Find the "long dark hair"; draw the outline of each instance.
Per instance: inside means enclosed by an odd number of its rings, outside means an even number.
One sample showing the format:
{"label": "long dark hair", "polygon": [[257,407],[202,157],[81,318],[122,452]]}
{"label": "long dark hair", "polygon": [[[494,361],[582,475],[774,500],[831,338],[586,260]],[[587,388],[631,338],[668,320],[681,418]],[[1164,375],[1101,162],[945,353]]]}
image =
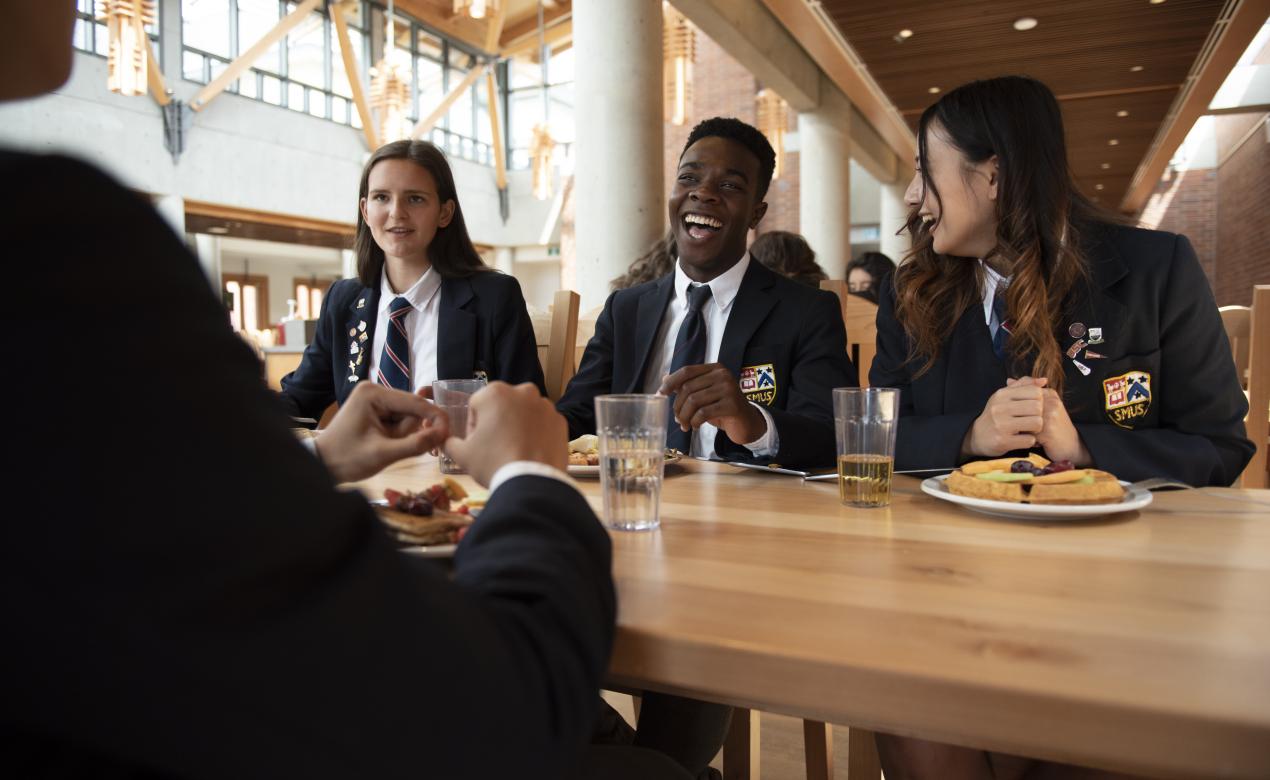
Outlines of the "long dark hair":
{"label": "long dark hair", "polygon": [[458,199],[452,172],[443,153],[430,142],[416,140],[400,140],[383,145],[373,153],[365,165],[360,179],[356,231],[354,239],[354,250],[357,256],[358,277],[362,284],[369,287],[377,284],[385,261],[384,253],[374,240],[370,229],[363,218],[360,203],[367,197],[370,172],[377,163],[389,159],[408,159],[430,173],[436,185],[438,199],[443,205],[447,200],[455,202],[453,214],[448,226],[439,227],[427,250],[428,260],[442,278],[465,277],[492,270],[483,261],[471,242]]}
{"label": "long dark hair", "polygon": [[[1012,367],[1026,367],[1031,375],[1048,378],[1048,386],[1062,392],[1064,358],[1054,331],[1068,298],[1078,282],[1088,278],[1088,263],[1081,249],[1081,232],[1099,222],[1118,221],[1101,210],[1076,189],[1068,164],[1061,111],[1052,92],[1041,82],[1025,77],[1009,76],[972,82],[951,91],[923,112],[919,125],[919,161],[923,186],[943,205],[927,171],[927,137],[936,128],[973,165],[997,156],[999,185],[996,202],[997,244],[988,257],[1005,265],[1012,279],[1005,299],[1012,327],[1007,345]],[[982,271],[978,262],[935,254],[929,229],[922,223],[918,208],[909,211],[907,227],[913,238],[913,248],[895,274],[896,314],[914,344],[910,359],[924,361],[918,373],[927,371],[938,356],[940,344],[966,310],[981,302]]]}
{"label": "long dark hair", "polygon": [[851,294],[861,297],[875,304],[879,303],[879,294],[885,284],[889,284],[896,269],[894,261],[888,256],[880,252],[870,251],[863,253],[849,262],[846,267],[844,277],[848,282],[852,271],[858,268],[863,270],[869,275],[871,280],[870,287],[862,291],[852,291]]}
{"label": "long dark hair", "polygon": [[626,272],[611,281],[610,286],[613,291],[625,289],[658,279],[673,271],[677,250],[673,231],[668,232],[651,244],[643,254],[631,263]]}
{"label": "long dark hair", "polygon": [[801,235],[786,231],[774,230],[760,234],[750,247],[750,254],[766,267],[790,279],[815,288],[819,288],[819,283],[829,278],[816,260],[815,252]]}

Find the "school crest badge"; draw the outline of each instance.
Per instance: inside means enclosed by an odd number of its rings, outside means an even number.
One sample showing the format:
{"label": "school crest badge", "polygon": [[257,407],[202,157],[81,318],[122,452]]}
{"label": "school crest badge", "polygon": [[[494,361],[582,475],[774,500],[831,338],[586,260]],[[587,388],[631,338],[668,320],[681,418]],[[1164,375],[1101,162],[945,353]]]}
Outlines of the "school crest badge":
{"label": "school crest badge", "polygon": [[769,363],[746,367],[742,368],[739,377],[739,387],[746,399],[752,402],[770,406],[774,401],[777,389],[777,380],[774,365]]}
{"label": "school crest badge", "polygon": [[1118,426],[1128,429],[1134,429],[1135,421],[1146,416],[1151,405],[1151,376],[1149,372],[1139,371],[1131,371],[1124,374],[1103,380],[1103,384],[1106,412],[1109,419]]}

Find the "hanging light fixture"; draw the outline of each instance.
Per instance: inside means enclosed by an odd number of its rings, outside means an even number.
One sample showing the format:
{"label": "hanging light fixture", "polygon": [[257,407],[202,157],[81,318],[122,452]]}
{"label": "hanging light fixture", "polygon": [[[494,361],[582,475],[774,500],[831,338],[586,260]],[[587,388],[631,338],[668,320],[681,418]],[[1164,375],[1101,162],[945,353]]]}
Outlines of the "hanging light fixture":
{"label": "hanging light fixture", "polygon": [[550,133],[549,70],[548,71],[550,52],[546,45],[542,2],[539,0],[537,9],[540,61],[541,87],[543,102],[542,114],[543,120],[534,127],[530,153],[532,164],[532,187],[534,198],[541,200],[551,198],[553,194],[552,175],[552,160],[555,143]]}
{"label": "hanging light fixture", "polygon": [[663,1],[663,65],[664,87],[664,120],[675,125],[683,125],[687,121],[688,107],[692,98],[692,71],[695,58],[695,31],[685,16],[667,3]]}
{"label": "hanging light fixture", "polygon": [[145,25],[156,23],[155,0],[103,0],[100,20],[106,24],[109,36],[108,63],[108,89],[112,92],[128,96],[144,95],[147,91],[148,50]]}
{"label": "hanging light fixture", "polygon": [[488,13],[492,11],[496,12],[500,4],[500,0],[454,0],[453,7],[453,12],[457,15],[466,12],[472,19],[480,19],[485,18]]}
{"label": "hanging light fixture", "polygon": [[772,179],[778,178],[781,173],[784,153],[784,137],[788,123],[788,104],[772,90],[764,88],[759,91],[756,96],[757,122],[758,128],[768,140],[775,152],[775,162]]}
{"label": "hanging light fixture", "polygon": [[408,53],[396,48],[394,2],[388,1],[385,50],[383,58],[371,69],[370,104],[379,114],[379,137],[383,143],[409,138],[413,130],[407,115],[410,93],[411,73]]}

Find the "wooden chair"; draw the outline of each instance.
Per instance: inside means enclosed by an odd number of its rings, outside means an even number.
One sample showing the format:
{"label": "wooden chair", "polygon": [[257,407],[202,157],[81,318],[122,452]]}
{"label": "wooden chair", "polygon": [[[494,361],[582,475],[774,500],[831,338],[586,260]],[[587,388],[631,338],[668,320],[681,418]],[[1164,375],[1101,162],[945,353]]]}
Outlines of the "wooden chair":
{"label": "wooden chair", "polygon": [[[760,712],[738,707],[733,710],[733,719],[723,747],[723,775],[726,780],[756,780],[759,776]],[[803,724],[806,780],[830,780],[834,777],[833,760],[833,733],[831,724],[804,719]],[[880,780],[881,770],[874,732],[850,727],[848,731],[847,780]]]}
{"label": "wooden chair", "polygon": [[1246,488],[1270,488],[1270,460],[1267,456],[1267,450],[1270,445],[1270,285],[1256,285],[1254,289],[1249,332],[1248,381],[1247,387],[1250,409],[1246,422],[1247,434],[1257,447],[1254,457],[1243,473],[1241,487]]}
{"label": "wooden chair", "polygon": [[847,348],[853,364],[857,367],[860,387],[867,387],[869,371],[876,353],[876,325],[877,305],[861,297],[850,295],[846,283],[841,280],[825,280],[820,283],[821,289],[828,290],[838,295],[847,334]]}
{"label": "wooden chair", "polygon": [[568,290],[560,290],[554,296],[551,315],[550,339],[547,345],[546,357],[543,363],[545,382],[549,398],[554,402],[560,398],[576,370],[575,356],[580,300],[578,293]]}
{"label": "wooden chair", "polygon": [[1248,379],[1249,345],[1251,321],[1251,307],[1232,305],[1219,308],[1220,315],[1230,343],[1237,371],[1237,375],[1242,386],[1247,389]]}

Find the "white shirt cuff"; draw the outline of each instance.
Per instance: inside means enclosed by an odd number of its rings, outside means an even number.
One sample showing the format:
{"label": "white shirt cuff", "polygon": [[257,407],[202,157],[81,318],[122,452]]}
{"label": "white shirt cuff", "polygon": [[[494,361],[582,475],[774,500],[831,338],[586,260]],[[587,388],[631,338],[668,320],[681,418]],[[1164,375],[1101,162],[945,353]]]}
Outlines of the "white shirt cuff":
{"label": "white shirt cuff", "polygon": [[779,437],[776,431],[772,417],[765,407],[756,403],[750,402],[752,406],[758,409],[763,416],[766,426],[765,433],[755,441],[743,445],[756,457],[774,456],[779,450]]}
{"label": "white shirt cuff", "polygon": [[300,440],[301,443],[312,456],[320,458],[320,456],[316,447],[316,437],[312,436],[308,436]]}
{"label": "white shirt cuff", "polygon": [[504,483],[511,479],[521,476],[539,476],[557,480],[568,485],[576,490],[576,486],[566,473],[549,465],[533,461],[514,461],[501,467],[493,474],[488,487],[491,496]]}

